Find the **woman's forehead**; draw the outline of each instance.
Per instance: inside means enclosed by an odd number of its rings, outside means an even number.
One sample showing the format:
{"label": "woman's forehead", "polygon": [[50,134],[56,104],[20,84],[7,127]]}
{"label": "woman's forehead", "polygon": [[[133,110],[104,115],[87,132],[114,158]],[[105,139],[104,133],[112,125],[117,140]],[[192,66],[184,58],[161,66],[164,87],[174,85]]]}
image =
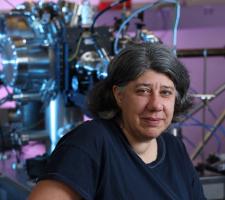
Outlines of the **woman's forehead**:
{"label": "woman's forehead", "polygon": [[174,86],[174,84],[172,80],[171,81],[170,77],[163,73],[157,72],[153,70],[147,70],[144,72],[134,80],[132,81],[135,82],[138,84],[145,84],[162,83],[167,83],[167,85],[170,84],[168,85]]}

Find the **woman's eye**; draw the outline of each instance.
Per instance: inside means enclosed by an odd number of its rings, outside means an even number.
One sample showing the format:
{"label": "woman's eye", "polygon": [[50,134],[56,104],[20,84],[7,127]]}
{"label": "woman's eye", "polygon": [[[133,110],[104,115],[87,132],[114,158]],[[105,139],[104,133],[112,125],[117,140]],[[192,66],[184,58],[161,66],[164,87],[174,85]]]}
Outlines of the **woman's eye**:
{"label": "woman's eye", "polygon": [[168,90],[165,90],[161,91],[161,94],[164,96],[168,96],[172,95],[172,91]]}
{"label": "woman's eye", "polygon": [[137,90],[137,93],[141,95],[142,94],[147,94],[151,93],[151,90],[147,88],[141,88]]}

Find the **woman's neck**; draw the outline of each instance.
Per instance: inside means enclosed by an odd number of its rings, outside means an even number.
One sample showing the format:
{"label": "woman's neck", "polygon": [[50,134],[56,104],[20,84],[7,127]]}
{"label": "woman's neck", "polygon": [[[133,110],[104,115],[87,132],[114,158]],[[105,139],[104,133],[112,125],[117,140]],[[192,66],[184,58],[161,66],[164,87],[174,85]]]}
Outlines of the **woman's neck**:
{"label": "woman's neck", "polygon": [[121,123],[119,124],[122,130],[130,145],[133,150],[146,164],[155,161],[157,158],[158,146],[156,138],[143,139],[136,137],[132,134],[128,134],[130,133],[123,127]]}
{"label": "woman's neck", "polygon": [[128,140],[134,151],[142,160],[144,162],[147,164],[152,162],[156,160],[157,159],[157,155],[158,149],[157,140],[154,138],[144,143],[145,142],[133,142],[131,138],[130,141],[128,137]]}

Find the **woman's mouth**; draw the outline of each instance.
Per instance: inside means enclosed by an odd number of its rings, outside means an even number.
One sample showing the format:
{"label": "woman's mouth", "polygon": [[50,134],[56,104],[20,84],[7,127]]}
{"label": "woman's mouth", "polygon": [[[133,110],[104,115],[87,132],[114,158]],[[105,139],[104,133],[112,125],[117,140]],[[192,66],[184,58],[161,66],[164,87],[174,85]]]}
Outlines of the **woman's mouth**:
{"label": "woman's mouth", "polygon": [[144,122],[145,125],[155,127],[159,126],[161,122],[163,119],[162,118],[152,117],[144,117],[140,119]]}

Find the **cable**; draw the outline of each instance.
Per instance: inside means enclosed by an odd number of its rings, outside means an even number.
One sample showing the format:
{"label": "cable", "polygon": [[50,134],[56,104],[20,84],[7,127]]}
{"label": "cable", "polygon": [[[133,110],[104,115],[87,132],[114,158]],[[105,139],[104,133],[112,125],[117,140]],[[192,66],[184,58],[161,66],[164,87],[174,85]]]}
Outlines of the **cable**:
{"label": "cable", "polygon": [[186,141],[187,141],[188,145],[189,143],[192,148],[193,148],[197,147],[196,146],[188,137],[184,136],[181,137]]}
{"label": "cable", "polygon": [[173,31],[173,50],[176,56],[177,42],[177,33],[180,17],[180,4],[178,3],[176,3],[176,15]]}
{"label": "cable", "polygon": [[[215,119],[217,119],[218,118],[211,108],[210,107],[208,104],[208,110],[210,113],[214,118]],[[225,137],[225,128],[222,124],[220,127],[221,132],[222,131],[224,135]]]}
{"label": "cable", "polygon": [[[90,33],[93,34],[94,32],[94,27],[97,20],[101,15],[110,9],[118,5],[127,1],[128,0],[120,0],[116,2],[114,2],[107,7],[96,15],[90,28]],[[74,54],[69,58],[69,61],[71,61],[77,57],[80,46],[82,39],[82,34],[81,34],[78,41],[77,47]],[[95,37],[92,36],[93,41],[98,54],[99,54],[100,58],[102,58],[102,60],[105,56],[101,49],[100,49],[98,44],[95,38]],[[107,61],[110,61],[108,60],[110,59],[106,58]]]}
{"label": "cable", "polygon": [[82,32],[79,36],[79,37],[75,51],[75,53],[69,58],[69,62],[70,62],[75,59],[77,58],[81,43],[82,39]]}
{"label": "cable", "polygon": [[[207,107],[209,112],[213,117],[215,119],[217,119],[217,116],[216,115],[209,105],[207,103]],[[225,137],[225,128],[222,124],[220,127],[220,130],[223,134]],[[198,94],[197,90],[193,89],[195,88],[190,88],[190,89],[194,94]]]}
{"label": "cable", "polygon": [[120,26],[120,27],[115,36],[114,47],[114,53],[117,54],[119,53],[118,47],[119,39],[120,35],[122,31],[126,25],[132,18],[136,16],[140,13],[145,11],[146,10],[150,8],[155,4],[152,3],[148,5],[146,5],[140,8],[135,11],[126,19],[124,21]]}
{"label": "cable", "polygon": [[[114,7],[118,5],[127,1],[128,0],[119,0],[119,1],[111,3],[110,5],[96,15],[90,28],[91,35],[92,34],[94,34],[94,27],[97,20],[102,14]],[[92,35],[92,39],[94,43],[94,46],[98,54],[102,60],[102,61],[106,63],[107,66],[110,60],[109,56],[105,53],[106,52],[102,50],[95,37],[93,36]]]}
{"label": "cable", "polygon": [[[182,127],[187,126],[185,127],[194,126],[203,126],[205,129],[210,130],[212,130],[210,129],[214,127],[211,125],[207,125],[203,124],[199,121],[195,122],[197,123],[182,123]],[[212,136],[214,136],[216,140],[218,145],[217,150],[217,152],[220,152],[221,150],[221,142],[219,137],[215,134]],[[182,138],[188,142],[188,144],[189,144],[194,148],[197,146],[187,137],[183,135],[182,134]],[[180,127],[179,123],[175,124],[174,123],[173,127]],[[198,119],[193,120],[195,121]]]}
{"label": "cable", "polygon": [[176,17],[175,24],[173,30],[174,30],[174,34],[175,36],[173,38],[173,45],[176,45],[176,39],[174,39],[177,35],[177,30],[180,14],[180,6],[178,1],[176,0],[159,0],[161,1],[156,1],[158,2],[151,3],[140,8],[135,11],[125,20],[124,21],[121,25],[117,33],[116,34],[114,44],[114,53],[117,54],[118,54],[120,50],[118,48],[119,39],[122,31],[125,27],[126,25],[129,21],[140,13],[145,11],[145,10],[157,7],[162,5],[166,3],[172,3],[177,5],[176,14],[177,15]]}
{"label": "cable", "polygon": [[[195,121],[197,126],[201,126],[205,129],[209,131],[211,131],[214,127],[213,125],[205,124],[200,121],[192,116],[189,116],[191,120],[192,119],[194,121]],[[220,152],[221,146],[221,142],[217,135],[216,136],[216,131],[212,133],[213,135],[217,141],[218,145],[217,151]],[[225,132],[222,131],[224,130],[218,129],[224,134],[225,136]],[[182,125],[183,127],[183,124]],[[193,124],[192,125],[193,127]]]}
{"label": "cable", "polygon": [[[198,123],[198,125],[201,125],[202,126],[211,132],[213,129],[214,131],[215,126],[202,123],[198,120],[196,118],[192,117],[192,114],[186,115],[187,117],[184,118],[188,119],[190,116],[190,118]],[[220,140],[215,133],[217,132],[215,131],[211,134],[214,136],[215,136],[218,143],[217,153],[218,152],[222,151],[221,150],[221,142]],[[213,119],[217,119],[217,116],[216,115],[210,107],[211,106],[207,105],[208,110],[210,114],[215,118]],[[224,137],[225,135],[225,129],[223,125],[219,125],[219,127],[217,128],[223,135]],[[192,92],[196,94],[198,93],[195,89],[191,88],[191,90],[194,91]],[[181,126],[183,122],[181,122],[180,124]]]}
{"label": "cable", "polygon": [[96,22],[99,17],[107,11],[116,6],[127,1],[128,0],[119,0],[119,1],[111,3],[110,5],[98,13],[93,20],[93,22],[90,29],[91,33],[94,33],[94,27]]}

